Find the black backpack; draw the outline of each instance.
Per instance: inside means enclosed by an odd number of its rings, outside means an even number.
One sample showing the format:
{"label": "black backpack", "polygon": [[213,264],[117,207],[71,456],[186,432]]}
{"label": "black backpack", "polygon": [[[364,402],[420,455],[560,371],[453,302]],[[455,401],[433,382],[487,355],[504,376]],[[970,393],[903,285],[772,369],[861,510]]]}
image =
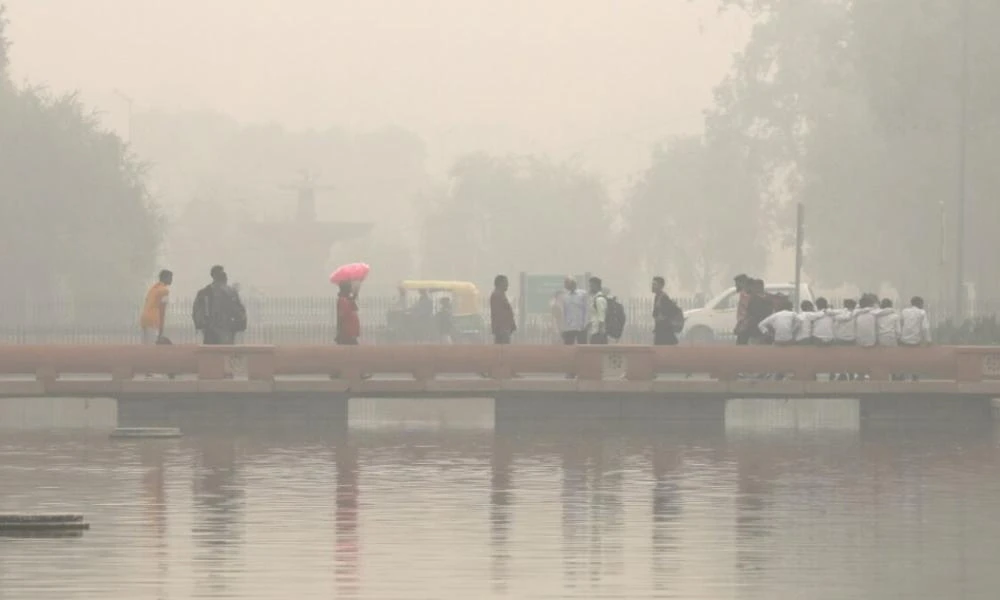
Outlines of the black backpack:
{"label": "black backpack", "polygon": [[683,310],[672,299],[668,299],[668,310],[667,321],[670,328],[673,333],[677,334],[682,332],[686,321]]}
{"label": "black backpack", "polygon": [[218,327],[236,333],[244,332],[247,327],[247,317],[246,310],[235,290],[228,286],[214,288],[210,284],[198,292],[193,306],[192,317],[197,330],[203,330],[210,326]]}
{"label": "black backpack", "polygon": [[606,297],[607,307],[605,318],[606,333],[609,337],[617,340],[622,337],[627,319],[625,310],[622,304],[614,296]]}

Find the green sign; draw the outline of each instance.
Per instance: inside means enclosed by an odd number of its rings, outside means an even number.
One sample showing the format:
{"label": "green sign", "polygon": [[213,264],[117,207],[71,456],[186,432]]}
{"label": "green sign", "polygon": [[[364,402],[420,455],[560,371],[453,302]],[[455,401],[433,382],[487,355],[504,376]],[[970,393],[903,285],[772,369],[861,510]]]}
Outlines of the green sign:
{"label": "green sign", "polygon": [[[524,288],[522,292],[526,314],[549,314],[551,310],[551,302],[557,292],[564,290],[566,275],[546,275],[524,274],[522,282]],[[577,276],[578,285],[582,286],[583,276]]]}

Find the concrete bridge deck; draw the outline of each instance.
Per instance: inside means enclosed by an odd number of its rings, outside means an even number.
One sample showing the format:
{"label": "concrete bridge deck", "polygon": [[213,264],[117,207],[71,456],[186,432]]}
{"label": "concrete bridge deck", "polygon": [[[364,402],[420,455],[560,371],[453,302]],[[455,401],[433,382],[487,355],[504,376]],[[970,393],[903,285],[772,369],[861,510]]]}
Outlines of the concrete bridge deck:
{"label": "concrete bridge deck", "polygon": [[[756,397],[831,397],[934,396],[1000,397],[1000,348],[940,346],[920,348],[859,348],[684,346],[666,348],[643,346],[360,346],[155,346],[77,345],[11,346],[0,346],[0,396],[168,397],[349,395],[354,396],[472,396],[591,395],[735,398]],[[866,381],[826,381],[829,372],[864,373]],[[785,373],[786,380],[746,380],[743,373]],[[892,374],[913,374],[922,377],[919,382],[893,381]]]}

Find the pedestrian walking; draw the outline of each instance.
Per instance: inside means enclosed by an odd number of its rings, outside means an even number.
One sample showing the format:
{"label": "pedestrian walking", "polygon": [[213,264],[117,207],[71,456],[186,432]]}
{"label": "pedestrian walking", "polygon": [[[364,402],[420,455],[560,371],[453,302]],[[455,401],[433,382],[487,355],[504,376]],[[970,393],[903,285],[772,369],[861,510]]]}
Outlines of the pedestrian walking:
{"label": "pedestrian walking", "polygon": [[339,345],[358,345],[361,334],[360,317],[355,293],[351,281],[340,281],[336,309],[336,331],[335,342]]}
{"label": "pedestrian walking", "polygon": [[753,279],[748,283],[750,296],[748,303],[746,322],[748,329],[749,343],[755,345],[768,345],[772,339],[760,329],[760,324],[774,312],[773,302],[766,292],[763,280],[759,279]]}
{"label": "pedestrian walking", "polygon": [[161,270],[158,279],[149,289],[146,294],[140,318],[140,325],[143,344],[151,344],[162,343],[166,322],[167,307],[169,302],[170,290],[173,280],[173,273],[168,270]]}
{"label": "pedestrian walking", "polygon": [[881,301],[879,309],[875,311],[877,332],[877,345],[882,346],[894,347],[898,345],[901,332],[900,327],[900,316],[893,307],[893,302],[887,298]]}
{"label": "pedestrian walking", "polygon": [[786,299],[779,306],[779,310],[761,321],[758,327],[759,331],[773,340],[773,344],[781,346],[793,345],[796,341],[797,334],[801,326],[800,316],[793,309],[792,302]]}
{"label": "pedestrian walking", "polygon": [[734,330],[737,340],[737,345],[748,345],[753,333],[753,329],[750,325],[748,318],[749,305],[752,295],[751,287],[752,279],[745,274],[741,274],[734,277],[734,282],[738,295],[737,316],[737,322]]}
{"label": "pedestrian walking", "polygon": [[228,276],[223,267],[217,264],[210,271],[212,282],[197,293],[193,306],[192,315],[196,330],[203,332],[203,344],[208,345],[234,345],[236,334],[245,331],[247,326],[247,317],[245,308],[241,301],[237,290],[228,284]]}
{"label": "pedestrian walking", "polygon": [[654,332],[653,330],[654,345],[678,345],[677,334],[683,329],[684,319],[683,310],[665,293],[665,279],[659,275],[653,278],[651,288],[654,295],[653,308]]}
{"label": "pedestrian walking", "polygon": [[854,315],[856,342],[857,346],[868,348],[876,347],[878,340],[877,322],[878,298],[874,294],[868,293],[862,295],[859,301],[858,307]]}
{"label": "pedestrian walking", "polygon": [[931,344],[931,332],[929,319],[924,307],[923,297],[915,296],[911,300],[911,305],[901,311],[900,335],[899,340],[901,346],[914,347]]}
{"label": "pedestrian walking", "polygon": [[800,303],[799,322],[799,327],[795,337],[795,341],[796,345],[816,345],[816,340],[813,329],[815,321],[825,314],[818,312],[812,302],[808,300],[805,300]]}
{"label": "pedestrian walking", "polygon": [[561,335],[563,343],[566,345],[587,344],[588,312],[588,298],[586,293],[579,289],[575,278],[567,277],[564,283],[565,290],[561,297],[562,307],[562,326]]}
{"label": "pedestrian walking", "polygon": [[491,328],[495,344],[505,345],[511,343],[513,333],[517,330],[513,309],[506,295],[509,288],[509,281],[506,275],[497,275],[494,280],[494,290],[491,295],[490,301],[491,315]]}
{"label": "pedestrian walking", "polygon": [[589,334],[589,343],[592,344],[604,345],[608,344],[608,337],[606,325],[608,302],[603,290],[603,283],[601,279],[597,277],[591,277],[588,283],[590,296],[589,324],[588,328]]}
{"label": "pedestrian walking", "polygon": [[[929,319],[924,307],[924,299],[915,295],[911,300],[911,305],[901,311],[899,343],[901,347],[914,348],[929,345],[931,341],[931,332]],[[918,374],[909,374],[911,381],[918,381]]]}
{"label": "pedestrian walking", "polygon": [[450,297],[443,297],[439,302],[439,307],[435,317],[437,324],[441,343],[447,345],[454,344],[455,330],[453,309]]}
{"label": "pedestrian walking", "polygon": [[830,313],[828,299],[821,297],[816,300],[814,317],[812,320],[812,336],[816,344],[822,346],[828,346],[833,344],[835,339],[833,318]]}

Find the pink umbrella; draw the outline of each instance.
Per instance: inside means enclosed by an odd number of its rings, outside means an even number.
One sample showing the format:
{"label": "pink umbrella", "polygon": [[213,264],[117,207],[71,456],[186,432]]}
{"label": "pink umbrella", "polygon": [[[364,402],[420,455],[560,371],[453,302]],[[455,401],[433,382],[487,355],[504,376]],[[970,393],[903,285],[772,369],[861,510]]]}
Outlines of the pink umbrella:
{"label": "pink umbrella", "polygon": [[344,281],[360,282],[364,280],[368,275],[370,271],[370,265],[363,263],[351,263],[337,268],[330,276],[330,283],[337,284]]}

